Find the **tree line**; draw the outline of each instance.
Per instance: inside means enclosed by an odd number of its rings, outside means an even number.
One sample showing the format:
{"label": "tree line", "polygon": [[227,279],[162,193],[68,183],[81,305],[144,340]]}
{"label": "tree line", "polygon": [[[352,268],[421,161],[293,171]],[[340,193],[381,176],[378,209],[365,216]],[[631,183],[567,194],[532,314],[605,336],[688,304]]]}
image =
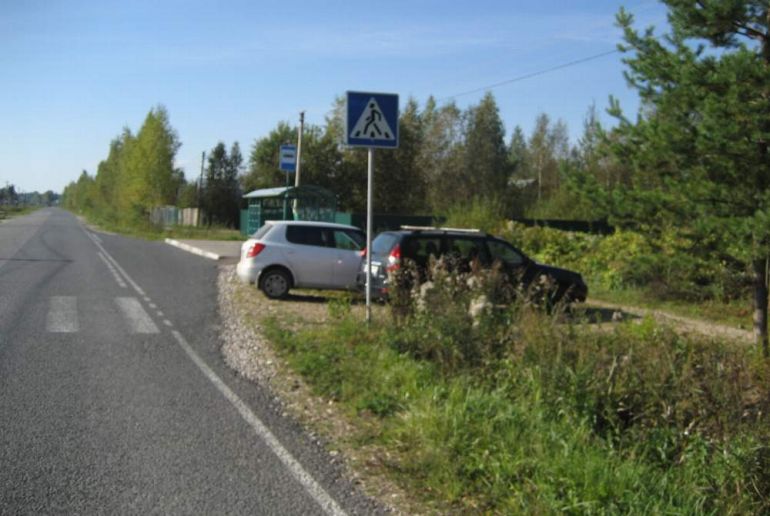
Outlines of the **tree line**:
{"label": "tree line", "polygon": [[151,209],[157,206],[177,204],[184,181],[183,171],[173,165],[176,153],[181,144],[176,133],[170,125],[168,114],[164,107],[160,106],[151,110],[147,115],[142,126],[135,136],[129,128],[124,128],[120,135],[111,141],[107,158],[99,163],[95,176],[91,176],[84,169],[77,181],[70,183],[63,191],[63,206],[93,215],[106,222],[116,224],[131,224],[144,223],[148,218]]}
{"label": "tree line", "polygon": [[15,185],[7,183],[4,187],[0,188],[0,206],[51,206],[57,203],[60,196],[51,190],[41,193],[37,191],[29,192],[19,192]]}
{"label": "tree line", "polygon": [[[381,213],[437,215],[474,200],[495,204],[503,216],[521,216],[544,210],[558,198],[567,174],[597,164],[590,161],[599,130],[595,107],[589,108],[584,135],[574,147],[570,145],[567,127],[561,120],[554,121],[546,114],[539,115],[529,136],[517,125],[508,141],[494,96],[488,92],[480,102],[462,111],[453,101],[440,106],[432,96],[421,109],[416,99],[408,99],[399,116],[400,143],[397,149],[375,153],[375,209]],[[99,163],[95,176],[85,171],[64,189],[64,203],[67,208],[90,213],[110,223],[131,224],[146,221],[154,206],[203,207],[204,223],[237,227],[243,192],[284,185],[287,177],[277,168],[280,145],[297,141],[297,127],[280,121],[269,134],[253,142],[246,165],[237,141],[228,149],[221,141],[208,153],[200,185],[195,173],[189,180],[173,163],[181,143],[163,106],[151,110],[136,135],[127,127],[110,144],[107,158]],[[304,127],[301,170],[302,183],[325,187],[337,194],[340,211],[364,212],[366,208],[366,150],[349,148],[341,144],[344,139],[344,99],[337,98],[323,124]]]}
{"label": "tree line", "polygon": [[[575,145],[571,145],[566,124],[543,113],[537,117],[534,128],[528,136],[518,124],[508,139],[494,95],[488,92],[479,103],[462,110],[453,101],[441,105],[431,96],[421,108],[415,99],[408,99],[399,116],[399,148],[375,153],[375,210],[382,213],[438,215],[461,205],[479,201],[499,206],[501,216],[522,216],[538,212],[557,214],[558,208],[550,207],[560,196],[569,174],[587,171],[593,165],[603,177],[609,175],[607,163],[594,158],[600,127],[595,107],[589,108],[586,118],[585,133]],[[363,212],[366,207],[366,151],[339,145],[344,138],[344,99],[338,97],[324,124],[306,127],[303,136],[301,182],[325,187],[337,193],[342,211]],[[255,141],[249,157],[248,168],[241,181],[244,191],[282,185],[285,177],[275,166],[280,144],[296,141],[297,128],[282,121],[266,136]],[[571,207],[562,216],[589,215]]]}

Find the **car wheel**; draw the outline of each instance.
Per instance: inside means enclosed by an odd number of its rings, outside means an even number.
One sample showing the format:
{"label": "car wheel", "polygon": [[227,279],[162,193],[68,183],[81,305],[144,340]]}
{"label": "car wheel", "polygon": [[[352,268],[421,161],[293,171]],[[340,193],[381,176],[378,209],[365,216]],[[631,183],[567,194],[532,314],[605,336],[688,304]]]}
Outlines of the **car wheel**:
{"label": "car wheel", "polygon": [[275,299],[279,299],[283,298],[287,295],[290,288],[290,280],[289,276],[285,271],[278,269],[273,269],[266,272],[261,279],[260,286],[262,290],[268,298]]}

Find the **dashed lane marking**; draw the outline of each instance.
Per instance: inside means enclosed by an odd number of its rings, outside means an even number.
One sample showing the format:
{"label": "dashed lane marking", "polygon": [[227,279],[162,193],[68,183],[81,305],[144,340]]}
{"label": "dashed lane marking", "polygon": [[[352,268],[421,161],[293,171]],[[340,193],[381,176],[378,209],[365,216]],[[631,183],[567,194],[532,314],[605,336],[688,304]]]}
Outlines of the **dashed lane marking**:
{"label": "dashed lane marking", "polygon": [[138,299],[131,297],[119,297],[114,300],[128,323],[131,333],[135,333],[150,334],[159,333],[159,329],[141,305]]}
{"label": "dashed lane marking", "polygon": [[101,251],[97,254],[102,260],[113,275],[114,278],[118,284],[122,288],[127,288],[127,286],[113,265],[109,262]]}

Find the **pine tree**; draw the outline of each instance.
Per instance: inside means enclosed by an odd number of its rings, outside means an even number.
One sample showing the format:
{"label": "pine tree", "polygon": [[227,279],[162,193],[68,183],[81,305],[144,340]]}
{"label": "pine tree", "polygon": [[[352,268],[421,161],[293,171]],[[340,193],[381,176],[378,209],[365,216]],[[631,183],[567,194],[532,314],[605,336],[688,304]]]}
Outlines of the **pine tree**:
{"label": "pine tree", "polygon": [[633,54],[626,59],[628,82],[638,90],[644,107],[635,124],[624,118],[617,102],[613,101],[612,111],[622,121],[615,135],[614,155],[633,169],[633,187],[620,198],[618,212],[651,225],[681,225],[696,239],[709,239],[723,253],[747,265],[753,274],[755,332],[759,346],[768,354],[767,319],[768,299],[766,269],[770,246],[770,156],[767,151],[770,138],[770,44],[768,3],[762,0],[665,0],[670,12],[671,32],[665,39],[656,37],[652,28],[641,34],[634,30],[632,16],[624,11],[617,16],[627,42],[620,48]]}
{"label": "pine tree", "polygon": [[489,200],[495,199],[506,191],[509,175],[508,154],[505,142],[505,131],[494,96],[490,93],[486,93],[478,106],[472,108],[469,114],[465,145],[465,173],[469,195]]}
{"label": "pine tree", "polygon": [[463,170],[465,126],[463,114],[454,103],[449,103],[439,108],[434,98],[430,96],[420,116],[421,120],[422,141],[417,156],[417,165],[425,182],[428,204],[434,213],[440,213],[456,203],[467,199],[463,186]]}

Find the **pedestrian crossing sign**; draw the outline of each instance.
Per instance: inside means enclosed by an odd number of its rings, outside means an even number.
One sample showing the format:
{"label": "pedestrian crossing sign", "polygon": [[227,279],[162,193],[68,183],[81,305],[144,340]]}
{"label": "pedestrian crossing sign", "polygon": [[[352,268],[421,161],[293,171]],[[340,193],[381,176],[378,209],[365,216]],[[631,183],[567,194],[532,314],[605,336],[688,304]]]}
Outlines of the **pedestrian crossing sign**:
{"label": "pedestrian crossing sign", "polygon": [[391,148],[398,148],[398,94],[390,94],[348,91],[346,98],[347,102],[346,115],[345,142],[348,146]]}

